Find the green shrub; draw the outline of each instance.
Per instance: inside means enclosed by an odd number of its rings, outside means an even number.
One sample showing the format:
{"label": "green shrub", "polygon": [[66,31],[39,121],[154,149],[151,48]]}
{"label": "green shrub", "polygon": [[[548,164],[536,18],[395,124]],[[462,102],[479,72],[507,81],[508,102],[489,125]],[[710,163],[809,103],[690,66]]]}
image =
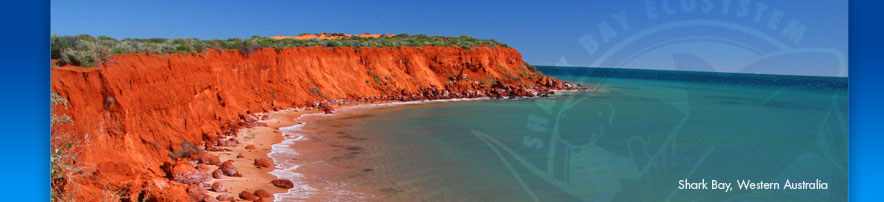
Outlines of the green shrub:
{"label": "green shrub", "polygon": [[525,62],[523,63],[525,67],[526,67],[530,70],[532,71],[536,71],[536,66],[532,65],[528,64],[530,63]]}
{"label": "green shrub", "polygon": [[253,54],[256,50],[261,48],[257,42],[253,40],[245,40],[247,41],[242,41],[238,46],[239,51],[244,54]]}
{"label": "green shrub", "polygon": [[311,94],[314,94],[319,96],[323,98],[327,97],[319,90],[317,86],[313,86],[311,90]]}
{"label": "green shrub", "polygon": [[[93,37],[88,35],[66,36],[51,35],[51,59],[58,59],[58,65],[68,64],[80,66],[94,66],[108,61],[108,56],[118,54],[142,53],[153,54],[163,54],[174,53],[195,55],[194,52],[202,52],[206,49],[210,48],[218,50],[226,49],[231,50],[238,50],[245,54],[251,54],[261,48],[273,48],[279,50],[290,47],[356,47],[358,52],[360,47],[393,47],[400,48],[404,46],[413,47],[431,46],[448,47],[459,47],[465,49],[470,49],[481,46],[498,47],[498,46],[507,47],[506,45],[491,39],[477,39],[464,35],[456,37],[399,34],[392,36],[383,35],[378,38],[361,37],[355,36],[336,39],[298,39],[290,38],[282,39],[254,36],[248,39],[232,38],[224,40],[217,39],[203,40],[192,38],[169,39],[159,38],[135,39],[127,38],[120,40],[105,36]],[[330,33],[331,36],[346,36],[342,33]]]}

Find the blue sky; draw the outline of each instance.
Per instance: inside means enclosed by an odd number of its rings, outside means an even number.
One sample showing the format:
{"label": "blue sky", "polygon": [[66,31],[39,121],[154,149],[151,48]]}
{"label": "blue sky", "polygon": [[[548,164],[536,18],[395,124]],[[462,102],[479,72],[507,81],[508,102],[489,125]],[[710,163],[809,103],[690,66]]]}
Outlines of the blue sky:
{"label": "blue sky", "polygon": [[822,1],[726,0],[682,0],[624,1],[603,0],[599,1],[546,2],[522,1],[503,2],[499,1],[394,2],[352,1],[286,1],[253,3],[249,1],[150,1],[146,2],[88,1],[51,1],[50,29],[53,34],[68,35],[80,34],[103,35],[118,38],[144,38],[149,37],[219,39],[238,37],[285,35],[325,32],[364,33],[417,33],[454,36],[466,34],[479,38],[493,38],[518,49],[529,63],[543,65],[596,66],[636,68],[807,75],[846,76],[847,34],[847,1],[826,0]]}

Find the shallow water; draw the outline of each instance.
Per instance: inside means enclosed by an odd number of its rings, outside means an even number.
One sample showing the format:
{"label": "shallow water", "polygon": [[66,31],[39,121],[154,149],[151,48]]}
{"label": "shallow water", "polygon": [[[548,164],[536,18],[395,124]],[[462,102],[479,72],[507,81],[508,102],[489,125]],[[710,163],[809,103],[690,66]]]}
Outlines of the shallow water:
{"label": "shallow water", "polygon": [[[540,67],[547,75],[570,81],[583,83],[594,90],[547,98],[442,102],[345,110],[337,115],[309,119],[301,133],[316,138],[339,137],[347,148],[358,148],[356,154],[332,157],[322,162],[350,166],[344,171],[359,174],[349,178],[341,178],[342,183],[364,188],[360,200],[409,201],[705,201],[737,200],[786,201],[802,200],[847,201],[847,94],[845,78],[806,77],[607,69]],[[784,183],[787,179],[793,182],[820,180],[828,185],[826,190],[738,190],[736,180],[747,180]],[[679,179],[693,182],[702,180],[732,183],[733,190],[679,190]],[[283,144],[299,144],[296,140]],[[284,172],[297,173],[296,169]]]}

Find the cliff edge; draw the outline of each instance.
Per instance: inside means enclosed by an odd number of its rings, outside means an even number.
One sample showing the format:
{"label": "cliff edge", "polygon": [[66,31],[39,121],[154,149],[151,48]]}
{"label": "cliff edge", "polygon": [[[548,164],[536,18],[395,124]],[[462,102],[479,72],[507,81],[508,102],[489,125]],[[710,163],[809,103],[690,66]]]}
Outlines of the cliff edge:
{"label": "cliff edge", "polygon": [[336,103],[474,97],[535,96],[547,95],[551,90],[571,88],[569,84],[544,76],[523,61],[520,54],[514,48],[481,46],[472,48],[424,46],[416,47],[355,48],[351,47],[294,47],[282,49],[262,48],[249,55],[235,50],[208,49],[198,54],[138,54],[112,55],[106,62],[95,67],[60,66],[51,69],[51,90],[68,100],[67,106],[55,112],[70,116],[74,123],[62,125],[59,130],[84,143],[79,155],[83,178],[63,183],[67,191],[82,201],[99,201],[110,192],[124,201],[140,201],[144,199],[163,201],[179,201],[200,200],[186,191],[195,186],[172,179],[169,166],[176,165],[176,158],[188,158],[178,154],[189,147],[204,149],[223,149],[228,138],[235,135],[235,130],[255,118],[249,114],[299,107],[325,107]]}

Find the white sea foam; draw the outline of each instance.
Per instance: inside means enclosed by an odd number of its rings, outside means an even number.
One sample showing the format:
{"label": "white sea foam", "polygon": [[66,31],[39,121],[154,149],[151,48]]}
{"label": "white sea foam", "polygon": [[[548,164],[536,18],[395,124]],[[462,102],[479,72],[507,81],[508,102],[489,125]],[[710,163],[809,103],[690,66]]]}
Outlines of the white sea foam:
{"label": "white sea foam", "polygon": [[275,194],[275,201],[293,201],[289,199],[298,199],[307,198],[302,194],[308,194],[316,190],[305,183],[303,174],[297,172],[297,169],[303,165],[293,160],[287,160],[287,157],[301,155],[290,146],[299,141],[302,141],[307,139],[301,128],[306,124],[302,123],[291,126],[282,127],[280,129],[284,138],[282,142],[271,145],[271,152],[267,155],[276,163],[276,168],[269,173],[280,179],[286,179],[292,181],[295,186],[287,191],[287,193],[281,193]]}

